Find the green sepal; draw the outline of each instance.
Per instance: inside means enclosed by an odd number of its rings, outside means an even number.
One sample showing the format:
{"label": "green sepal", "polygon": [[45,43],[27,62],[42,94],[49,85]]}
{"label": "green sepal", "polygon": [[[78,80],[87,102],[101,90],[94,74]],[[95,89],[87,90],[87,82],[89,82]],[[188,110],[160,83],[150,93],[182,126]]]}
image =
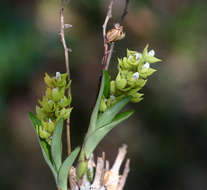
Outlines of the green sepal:
{"label": "green sepal", "polygon": [[52,158],[57,170],[59,170],[60,167],[62,163],[62,138],[63,124],[63,122],[64,124],[63,119],[60,119],[57,123],[57,124],[54,131],[52,138],[51,147],[51,152]]}
{"label": "green sepal", "polygon": [[151,63],[161,62],[161,59],[159,59],[155,57],[148,54],[145,58],[145,61]]}
{"label": "green sepal", "polygon": [[53,88],[55,87],[55,84],[53,79],[46,73],[45,74],[44,80],[45,82],[48,86],[48,87]]}
{"label": "green sepal", "polygon": [[57,186],[62,190],[68,190],[67,184],[68,182],[68,177],[70,169],[76,158],[77,157],[80,150],[80,147],[77,147],[75,150],[70,153],[70,154],[65,160],[61,166],[58,173],[57,182]]}
{"label": "green sepal", "polygon": [[123,121],[129,118],[133,113],[133,111],[129,111],[127,112],[121,113],[117,115],[111,123],[100,128],[95,131],[87,138],[85,143],[84,144],[84,148],[87,160],[88,159],[89,159],[91,154],[97,146],[99,143],[106,135],[108,133],[116,126]]}
{"label": "green sepal", "polygon": [[133,97],[129,96],[126,96],[128,97],[125,97],[120,100],[112,106],[106,110],[103,114],[101,114],[97,121],[96,128],[97,129],[101,127],[110,123],[114,118],[124,107],[130,100]]}
{"label": "green sepal", "polygon": [[41,122],[33,113],[29,112],[28,115],[33,126],[39,143],[42,151],[43,156],[45,160],[45,161],[51,170],[55,179],[56,182],[57,176],[57,172],[55,168],[52,163],[50,156],[50,148],[46,143],[45,141],[40,138],[36,131],[36,127],[39,126],[41,126]]}
{"label": "green sepal", "polygon": [[143,76],[141,77],[146,78],[151,75],[155,72],[158,71],[152,68],[147,68],[149,69],[142,69],[141,73],[140,71],[140,76]]}

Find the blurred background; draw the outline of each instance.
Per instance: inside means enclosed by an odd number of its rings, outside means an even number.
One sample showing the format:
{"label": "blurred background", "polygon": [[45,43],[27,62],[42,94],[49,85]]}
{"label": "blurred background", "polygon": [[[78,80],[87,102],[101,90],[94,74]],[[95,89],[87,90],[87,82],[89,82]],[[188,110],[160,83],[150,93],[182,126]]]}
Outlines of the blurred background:
{"label": "blurred background", "polygon": [[[130,0],[129,12],[123,23],[126,34],[126,38],[116,43],[110,69],[111,73],[116,72],[117,57],[122,57],[126,55],[126,49],[142,51],[147,43],[155,50],[156,56],[162,59],[163,63],[153,65],[158,71],[149,79],[147,84],[142,91],[145,95],[144,101],[129,106],[137,111],[131,118],[112,131],[97,148],[96,155],[100,155],[102,151],[106,152],[107,159],[113,161],[117,152],[117,148],[124,143],[128,144],[128,156],[131,160],[131,169],[125,190],[207,190],[207,76],[207,0]],[[9,190],[56,190],[52,175],[42,157],[40,149],[30,122],[27,115],[29,111],[35,112],[37,101],[44,93],[43,77],[45,72],[54,75],[56,71],[65,72],[64,55],[59,36],[59,16],[60,0],[9,0],[1,1],[0,8],[0,164],[0,189]],[[72,51],[70,55],[70,62],[72,82],[73,107],[72,118],[72,144],[73,148],[81,143],[87,128],[91,111],[95,101],[98,83],[99,69],[103,54],[102,26],[107,10],[109,0],[71,0],[65,12],[65,22],[74,25],[66,34],[67,42]],[[124,5],[125,0],[118,0],[113,9],[113,18],[109,24],[109,29],[114,22],[118,21]]]}

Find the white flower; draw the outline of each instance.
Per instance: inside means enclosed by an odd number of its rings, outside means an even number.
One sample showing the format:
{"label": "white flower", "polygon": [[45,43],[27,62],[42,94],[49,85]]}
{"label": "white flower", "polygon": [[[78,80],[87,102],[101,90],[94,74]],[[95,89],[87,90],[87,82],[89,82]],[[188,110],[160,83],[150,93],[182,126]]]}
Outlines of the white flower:
{"label": "white flower", "polygon": [[137,80],[139,79],[139,74],[140,73],[136,72],[131,76]]}
{"label": "white flower", "polygon": [[60,78],[61,75],[60,72],[56,72],[56,79]]}
{"label": "white flower", "polygon": [[129,60],[134,57],[131,55],[128,57],[128,61]]}
{"label": "white flower", "polygon": [[156,55],[155,54],[155,51],[153,49],[149,51],[148,54],[152,56]]}
{"label": "white flower", "polygon": [[139,53],[135,53],[135,57],[137,61],[141,56],[141,54]]}
{"label": "white flower", "polygon": [[150,65],[147,61],[142,67],[142,69],[149,69],[150,67]]}

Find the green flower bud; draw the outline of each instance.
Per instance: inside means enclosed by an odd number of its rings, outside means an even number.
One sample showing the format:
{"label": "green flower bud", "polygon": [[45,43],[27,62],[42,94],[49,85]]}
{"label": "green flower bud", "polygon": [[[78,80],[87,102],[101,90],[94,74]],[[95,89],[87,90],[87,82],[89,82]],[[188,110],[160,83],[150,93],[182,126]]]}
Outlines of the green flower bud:
{"label": "green flower bud", "polygon": [[62,87],[66,86],[67,82],[66,79],[68,75],[67,74],[66,72],[65,74],[57,75],[56,76],[56,82],[57,80],[56,84],[58,87]]}
{"label": "green flower bud", "polygon": [[69,98],[65,98],[67,97],[65,95],[64,97],[60,99],[59,104],[61,107],[68,107],[66,106],[70,105],[71,102]]}
{"label": "green flower bud", "polygon": [[38,132],[39,130],[39,135],[42,139],[46,139],[50,137],[52,135],[50,133],[45,130],[45,129],[40,126]]}
{"label": "green flower bud", "polygon": [[107,108],[106,101],[107,100],[103,97],[100,103],[99,111],[104,112]]}
{"label": "green flower bud", "polygon": [[47,85],[51,88],[54,88],[55,87],[55,83],[53,79],[46,73],[45,74],[44,80]]}
{"label": "green flower bud", "polygon": [[131,102],[136,103],[140,102],[143,98],[141,97],[145,94],[138,93],[136,90],[132,90],[128,92],[128,95],[132,96]]}
{"label": "green flower bud", "polygon": [[48,112],[52,112],[53,111],[54,101],[52,100],[48,100],[50,101],[45,101],[43,105],[42,105],[44,110]]}
{"label": "green flower bud", "polygon": [[137,81],[139,78],[139,73],[138,72],[132,73],[133,72],[128,72],[127,79],[128,86],[129,84],[132,88],[133,87],[135,86]]}
{"label": "green flower bud", "polygon": [[56,102],[58,102],[63,96],[64,98],[64,94],[65,90],[64,88],[59,89],[58,87],[54,88],[52,90],[52,99]]}
{"label": "green flower bud", "polygon": [[146,78],[150,76],[155,72],[156,72],[156,70],[151,68],[147,68],[149,69],[145,68],[140,71],[140,76],[143,76],[141,77]]}
{"label": "green flower bud", "polygon": [[137,91],[144,87],[147,81],[148,80],[140,79],[136,81],[136,85],[135,89],[137,89]]}
{"label": "green flower bud", "polygon": [[117,100],[115,96],[113,95],[112,94],[109,98],[109,100],[108,98],[106,102],[107,108],[111,107],[114,103],[116,103]]}
{"label": "green flower bud", "polygon": [[110,84],[110,94],[115,94],[116,90],[116,86],[115,81],[111,81]]}
{"label": "green flower bud", "polygon": [[36,111],[38,119],[43,120],[47,117],[47,113],[43,110],[43,108],[38,107],[40,106],[36,106]]}
{"label": "green flower bud", "polygon": [[47,88],[46,91],[46,95],[47,99],[52,99],[52,88]]}
{"label": "green flower bud", "polygon": [[121,78],[121,74],[119,73],[116,78],[115,85],[116,83],[116,88],[120,90],[124,89],[125,88],[127,84],[127,80],[125,78]]}
{"label": "green flower bud", "polygon": [[55,129],[56,125],[53,121],[50,120],[52,119],[49,119],[47,127],[47,131],[51,133],[53,133],[54,129]]}
{"label": "green flower bud", "polygon": [[67,119],[69,116],[72,110],[72,108],[69,108],[65,109],[67,108],[62,108],[59,113],[58,119],[63,118],[63,119]]}
{"label": "green flower bud", "polygon": [[161,60],[155,57],[154,58],[155,52],[156,51],[152,50],[148,52],[148,45],[147,45],[144,50],[143,53],[143,57],[145,62],[153,63],[158,62],[162,61]]}

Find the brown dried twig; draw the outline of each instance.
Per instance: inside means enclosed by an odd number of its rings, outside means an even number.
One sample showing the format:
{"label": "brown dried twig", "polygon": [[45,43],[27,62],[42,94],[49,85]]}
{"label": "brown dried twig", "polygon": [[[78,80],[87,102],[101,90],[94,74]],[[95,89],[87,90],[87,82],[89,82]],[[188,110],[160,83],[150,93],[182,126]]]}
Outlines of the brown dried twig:
{"label": "brown dried twig", "polygon": [[128,9],[129,1],[131,0],[125,0],[125,5],[122,15],[120,19],[120,22],[118,23],[122,24],[125,17],[128,13]]}
{"label": "brown dried twig", "polygon": [[[70,49],[67,46],[65,39],[65,29],[72,27],[73,26],[69,24],[65,24],[64,19],[64,14],[65,2],[66,1],[62,0],[62,5],[60,11],[60,33],[59,33],[61,37],[61,41],[64,49],[65,60],[66,70],[68,74],[68,81],[70,81],[70,76],[69,59],[69,53]],[[70,117],[69,117],[66,122],[66,126],[67,140],[67,151],[69,155],[71,151],[71,147],[70,132]],[[71,96],[71,86],[68,90],[68,97]],[[67,4],[69,2],[68,0]]]}
{"label": "brown dried twig", "polygon": [[104,23],[102,27],[103,27],[103,31],[104,45],[104,53],[103,64],[102,62],[104,69],[108,70],[106,69],[108,69],[107,61],[107,57],[108,51],[107,53],[108,49],[108,43],[106,37],[106,30],[108,22],[110,19],[111,17],[112,19],[112,10],[114,2],[114,0],[111,0],[110,4],[109,5],[106,17]]}
{"label": "brown dried twig", "polygon": [[[103,31],[104,45],[104,56],[103,61],[102,65],[103,63],[103,68],[107,70],[108,70],[108,69],[112,55],[115,44],[115,42],[111,42],[111,43],[108,42],[106,38],[106,31],[107,25],[110,19],[111,17],[112,19],[112,8],[115,1],[116,0],[111,0],[110,4],[109,5],[108,10],[104,23],[102,27],[103,27]],[[121,15],[119,23],[115,23],[120,25],[123,21],[128,12],[127,9],[128,11],[128,5],[130,0],[125,0],[125,5],[122,15]],[[110,49],[108,51],[109,43],[110,45]]]}

